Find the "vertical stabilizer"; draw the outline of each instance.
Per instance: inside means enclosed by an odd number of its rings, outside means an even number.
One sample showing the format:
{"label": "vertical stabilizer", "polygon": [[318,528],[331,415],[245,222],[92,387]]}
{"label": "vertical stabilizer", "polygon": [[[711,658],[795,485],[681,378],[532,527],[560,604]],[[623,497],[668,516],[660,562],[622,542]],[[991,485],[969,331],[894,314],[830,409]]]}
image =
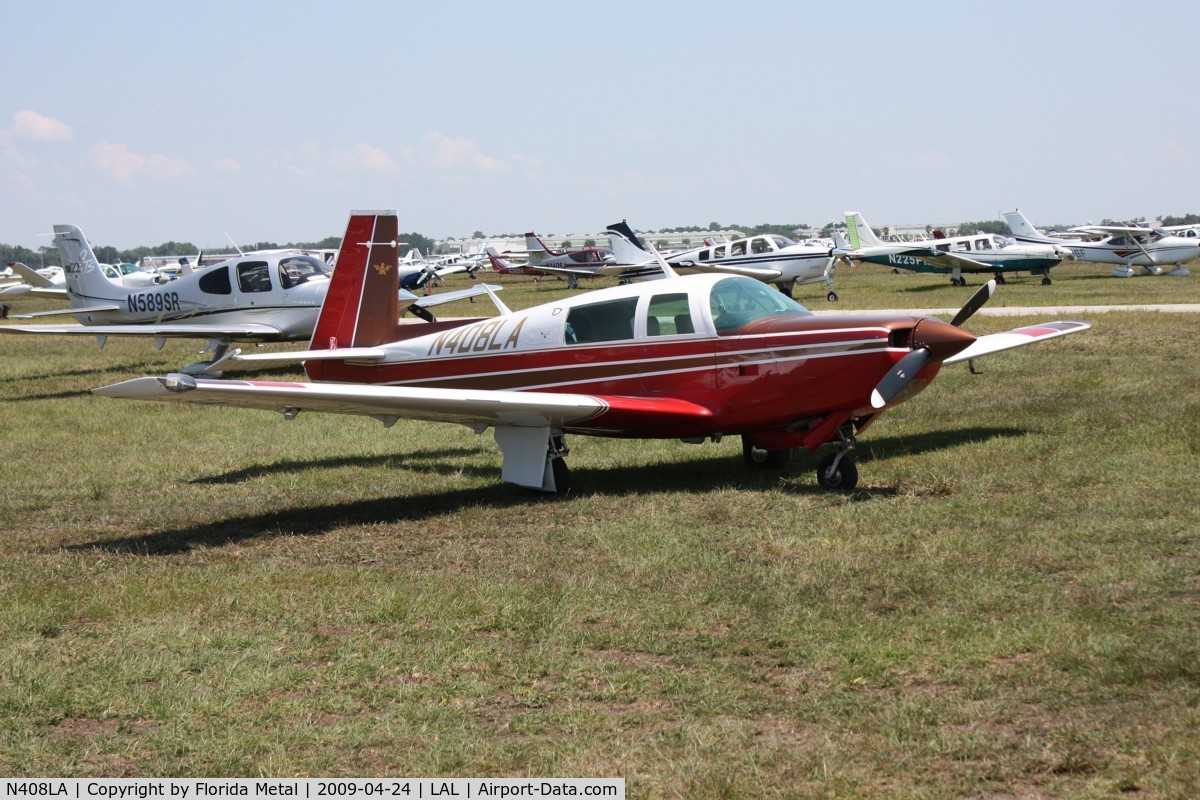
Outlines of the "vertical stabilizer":
{"label": "vertical stabilizer", "polygon": [[618,223],[611,224],[607,227],[606,232],[610,239],[610,245],[617,263],[624,264],[637,264],[642,263],[653,258],[640,239],[624,220]]}
{"label": "vertical stabilizer", "polygon": [[1029,242],[1053,242],[1054,240],[1037,230],[1017,208],[1010,212],[1004,212],[1003,216],[1012,234],[1018,241]]}
{"label": "vertical stabilizer", "polygon": [[553,255],[545,245],[539,236],[534,232],[527,232],[525,235],[528,257],[527,264],[530,266],[535,266],[543,262],[548,256]]}
{"label": "vertical stabilizer", "polygon": [[338,255],[333,274],[312,338],[310,349],[315,350],[373,346],[394,339],[399,317],[398,282],[398,219],[395,211],[353,211]]}
{"label": "vertical stabilizer", "polygon": [[76,225],[54,225],[54,240],[58,250],[65,276],[65,285],[72,307],[86,307],[94,304],[96,298],[111,299],[114,288],[118,294],[126,293],[123,288],[105,276],[85,236]]}
{"label": "vertical stabilizer", "polygon": [[854,251],[863,247],[884,245],[883,241],[878,238],[861,213],[847,210],[844,214],[850,246]]}

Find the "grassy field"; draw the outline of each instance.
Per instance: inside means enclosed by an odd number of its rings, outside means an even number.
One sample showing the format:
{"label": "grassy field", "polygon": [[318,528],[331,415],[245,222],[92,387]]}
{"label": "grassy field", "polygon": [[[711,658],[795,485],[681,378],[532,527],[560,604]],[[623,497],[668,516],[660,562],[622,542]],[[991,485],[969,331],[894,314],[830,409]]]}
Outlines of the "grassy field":
{"label": "grassy field", "polygon": [[[929,390],[879,421],[860,440],[860,492],[826,496],[815,489],[811,453],[782,473],[747,472],[736,440],[706,445],[571,438],[573,498],[547,501],[500,482],[495,441],[458,427],[304,414],[291,423],[264,412],[138,404],[93,397],[88,389],[143,374],[161,374],[195,360],[196,345],[133,341],[0,338],[0,481],[0,774],[8,776],[425,775],[625,776],[630,797],[1196,797],[1200,788],[1200,371],[1196,315],[1119,312],[1089,316],[1093,331],[980,361],[982,376],[948,367]],[[1102,267],[1063,267],[1050,288],[1025,275],[1000,288],[995,305],[1200,302],[1200,278],[1110,278]],[[864,268],[838,277],[839,308],[959,306],[971,292],[934,278]],[[561,282],[507,281],[503,300],[520,308],[564,293]],[[1042,319],[974,317],[967,327],[986,333]],[[815,285],[797,293],[814,310],[832,307]]]}

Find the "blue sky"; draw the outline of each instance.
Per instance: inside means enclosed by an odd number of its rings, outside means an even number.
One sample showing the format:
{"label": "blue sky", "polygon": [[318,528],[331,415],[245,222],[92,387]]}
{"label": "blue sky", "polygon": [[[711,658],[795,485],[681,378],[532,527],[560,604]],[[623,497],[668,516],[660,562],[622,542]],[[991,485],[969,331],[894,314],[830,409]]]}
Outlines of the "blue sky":
{"label": "blue sky", "polygon": [[240,242],[311,240],[341,234],[351,208],[396,208],[402,228],[435,237],[537,231],[549,235],[597,231],[623,217],[640,230],[696,224],[826,223],[855,208],[877,225],[990,219],[1018,206],[1037,224],[1070,223],[1200,212],[1200,112],[1195,97],[1195,3],[1167,1],[1145,10],[1110,2],[845,3],[743,2],[323,2],[251,0],[192,3],[5,1],[0,2],[0,242],[37,248],[55,223],[77,223],[94,243],[122,248],[173,240],[221,246],[227,232]]}

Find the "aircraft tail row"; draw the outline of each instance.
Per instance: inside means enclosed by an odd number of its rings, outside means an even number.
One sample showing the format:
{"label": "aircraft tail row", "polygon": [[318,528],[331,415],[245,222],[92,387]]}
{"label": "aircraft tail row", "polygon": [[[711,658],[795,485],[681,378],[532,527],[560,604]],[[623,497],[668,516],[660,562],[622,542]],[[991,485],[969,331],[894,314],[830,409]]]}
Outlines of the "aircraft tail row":
{"label": "aircraft tail row", "polygon": [[85,307],[92,304],[94,298],[106,295],[111,297],[114,291],[119,294],[128,292],[124,288],[106,276],[81,229],[74,225],[57,224],[53,226],[55,244],[58,250],[65,276],[65,285],[72,307]]}
{"label": "aircraft tail row", "polygon": [[1006,222],[1015,239],[1020,242],[1037,243],[1060,243],[1059,241],[1047,236],[1035,228],[1019,210],[1019,208],[1009,212],[1002,213]]}
{"label": "aircraft tail row", "polygon": [[854,211],[845,211],[844,216],[847,228],[850,248],[856,250],[865,247],[879,246],[885,243],[876,235],[861,213]]}
{"label": "aircraft tail row", "polygon": [[[464,324],[463,320],[432,321],[417,325],[400,322],[398,217],[394,210],[377,211],[352,211],[326,295],[314,329],[309,351],[336,350],[347,348],[366,348]],[[317,373],[324,368],[320,362],[306,365],[311,377],[321,379]]]}

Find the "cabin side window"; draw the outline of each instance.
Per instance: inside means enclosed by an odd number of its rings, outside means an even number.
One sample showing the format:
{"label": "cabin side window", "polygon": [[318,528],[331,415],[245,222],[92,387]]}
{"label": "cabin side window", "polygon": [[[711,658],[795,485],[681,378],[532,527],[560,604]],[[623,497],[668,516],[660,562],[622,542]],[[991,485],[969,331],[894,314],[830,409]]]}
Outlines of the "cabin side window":
{"label": "cabin side window", "polygon": [[725,258],[726,250],[725,245],[721,245],[713,248],[713,260],[719,260]]}
{"label": "cabin side window", "polygon": [[568,344],[580,344],[633,339],[633,325],[637,302],[636,297],[608,301],[574,307],[568,313],[564,331],[564,341]]}
{"label": "cabin side window", "polygon": [[770,246],[765,238],[757,238],[752,241],[752,252],[755,254],[760,254],[770,252]]}
{"label": "cabin side window", "polygon": [[720,334],[735,331],[753,322],[770,317],[797,314],[812,314],[807,309],[777,290],[760,281],[743,277],[732,277],[714,284],[710,296],[710,309],[716,330]]}
{"label": "cabin side window", "polygon": [[698,260],[701,262],[708,262],[711,258],[711,250],[705,249],[698,252]]}
{"label": "cabin side window", "polygon": [[977,251],[988,250],[992,249],[991,243],[986,239],[979,239],[975,241],[975,248]]}
{"label": "cabin side window", "polygon": [[733,243],[730,247],[730,257],[743,256],[746,254],[746,243],[742,241]]}
{"label": "cabin side window", "polygon": [[695,332],[687,293],[657,294],[651,298],[648,307],[646,323],[646,336],[659,336],[691,334]]}
{"label": "cabin side window", "polygon": [[208,294],[229,295],[232,291],[228,267],[214,267],[204,272],[197,283],[201,291]]}
{"label": "cabin side window", "polygon": [[237,265],[238,281],[239,288],[242,292],[249,293],[266,292],[271,290],[270,272],[268,262],[245,262]]}
{"label": "cabin side window", "polygon": [[285,289],[291,288],[307,281],[312,278],[327,274],[324,263],[315,258],[305,255],[298,256],[281,259],[278,267],[280,286]]}

